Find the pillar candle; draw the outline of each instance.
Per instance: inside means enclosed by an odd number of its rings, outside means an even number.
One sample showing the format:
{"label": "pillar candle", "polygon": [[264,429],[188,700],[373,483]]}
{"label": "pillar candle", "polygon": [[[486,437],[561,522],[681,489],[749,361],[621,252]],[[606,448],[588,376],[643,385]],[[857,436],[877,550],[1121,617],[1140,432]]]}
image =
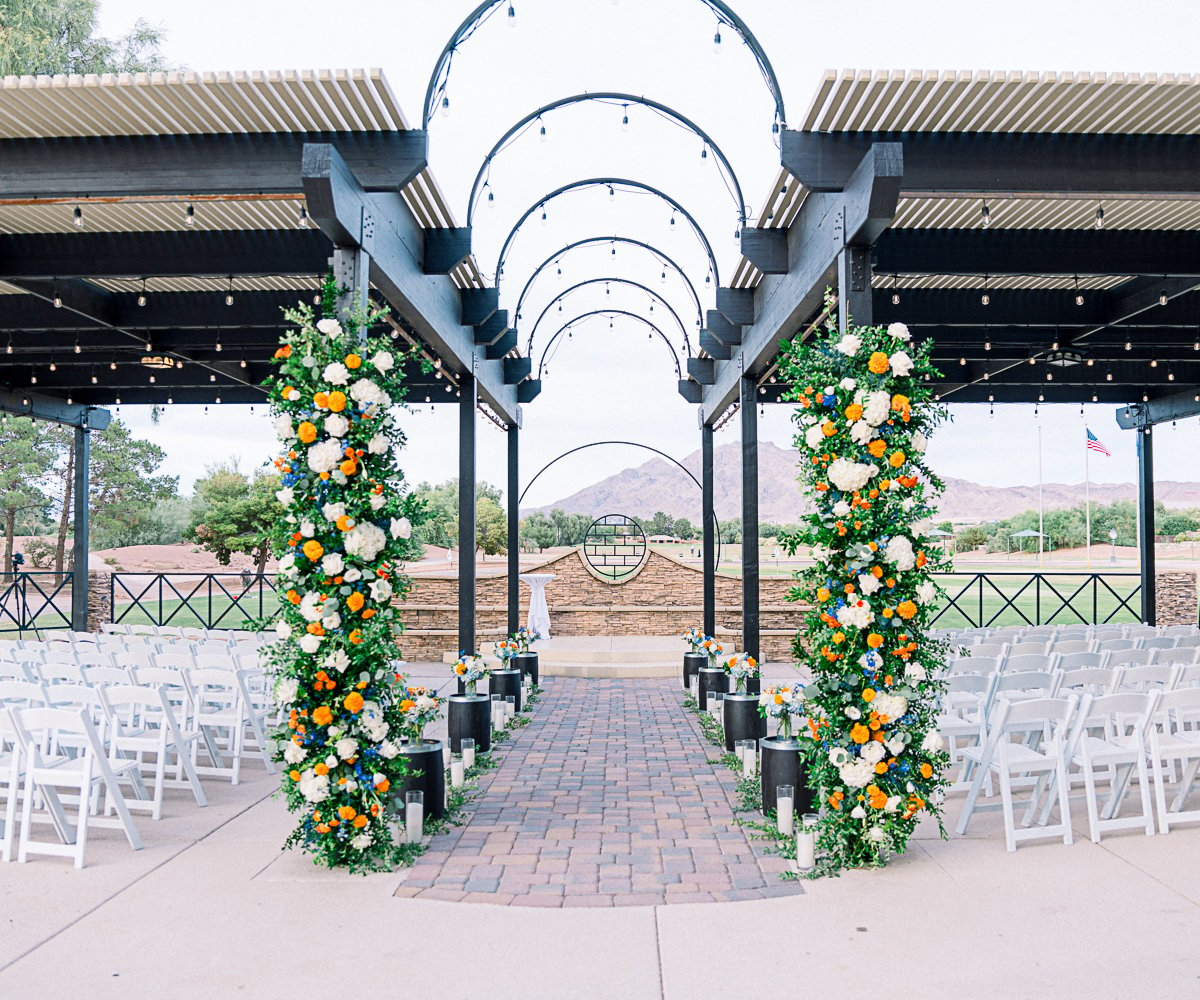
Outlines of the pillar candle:
{"label": "pillar candle", "polygon": [[475,764],[475,745],[473,739],[463,739],[461,745],[464,768],[470,770]]}
{"label": "pillar candle", "polygon": [[464,776],[465,766],[463,760],[452,760],[450,764],[451,786],[454,788],[462,787],[464,783]]}

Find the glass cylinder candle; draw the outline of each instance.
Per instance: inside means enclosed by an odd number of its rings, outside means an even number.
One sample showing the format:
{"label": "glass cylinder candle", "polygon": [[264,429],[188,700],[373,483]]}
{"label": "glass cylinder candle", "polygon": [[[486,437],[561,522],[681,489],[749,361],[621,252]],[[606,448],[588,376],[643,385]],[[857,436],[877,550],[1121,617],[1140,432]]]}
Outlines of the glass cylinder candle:
{"label": "glass cylinder candle", "polygon": [[505,706],[506,718],[510,720],[516,715],[515,705],[515,696],[509,694],[505,699]]}
{"label": "glass cylinder candle", "polygon": [[424,792],[420,790],[410,790],[405,793],[405,826],[407,843],[418,844],[423,840]]}
{"label": "glass cylinder candle", "polygon": [[464,768],[468,770],[475,766],[476,751],[475,742],[473,738],[463,738],[461,741],[461,751]]}
{"label": "glass cylinder candle", "polygon": [[776,789],[776,801],[777,827],[779,832],[787,836],[792,835],[794,827],[794,787],[790,785],[778,785]]}
{"label": "glass cylinder candle", "polygon": [[743,757],[742,762],[743,768],[742,773],[744,778],[751,778],[756,774],[758,761],[757,759],[758,753],[757,741],[752,739],[743,741]]}
{"label": "glass cylinder candle", "polygon": [[796,837],[796,871],[808,871],[815,867],[816,832],[819,815],[815,813],[805,813],[801,820],[801,825]]}
{"label": "glass cylinder candle", "polygon": [[459,788],[463,786],[465,779],[465,766],[463,760],[451,760],[450,767],[451,787],[455,788]]}

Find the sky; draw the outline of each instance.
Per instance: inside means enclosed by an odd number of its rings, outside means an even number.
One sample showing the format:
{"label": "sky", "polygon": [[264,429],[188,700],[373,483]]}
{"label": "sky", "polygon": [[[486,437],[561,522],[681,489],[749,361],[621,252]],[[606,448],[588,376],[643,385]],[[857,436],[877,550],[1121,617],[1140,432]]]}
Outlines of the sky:
{"label": "sky", "polygon": [[[456,53],[449,81],[450,114],[430,123],[430,165],[460,224],[465,222],[471,185],[491,146],[520,118],[551,101],[586,91],[638,93],[676,109],[699,125],[728,156],[752,217],[769,192],[780,163],[771,132],[772,102],[751,55],[728,29],[714,54],[715,17],[699,0],[513,0],[514,19],[503,8]],[[1198,6],[1173,0],[1142,0],[1132,18],[1128,4],[1111,0],[1008,0],[1001,6],[948,0],[899,0],[815,5],[784,0],[735,0],[732,6],[760,39],[777,73],[790,118],[799,118],[827,68],[1001,69],[1192,72],[1200,17]],[[527,208],[535,211],[513,240],[501,279],[502,305],[514,315],[523,284],[539,263],[576,239],[618,235],[656,244],[693,278],[704,310],[713,306],[706,255],[699,240],[662,200],[630,189],[580,191],[540,204],[551,190],[589,177],[625,177],[662,189],[691,213],[711,239],[720,278],[727,279],[738,259],[736,197],[699,138],[645,109],[592,102],[545,116],[546,140],[533,128],[495,157],[486,176],[494,202],[481,201],[474,222],[474,250],[484,272],[493,274],[504,237]],[[546,355],[542,395],[524,410],[522,480],[568,449],[597,440],[636,440],[682,459],[700,446],[695,410],[675,392],[684,332],[695,342],[697,310],[682,280],[642,251],[602,243],[552,263],[531,286],[518,321],[523,341],[532,333],[535,367],[555,331],[575,317],[594,310],[625,309],[659,326],[662,338],[639,320],[594,316],[558,338]],[[338,3],[150,0],[103,0],[101,32],[118,35],[140,16],[165,29],[167,59],[193,70],[382,68],[412,127],[419,127],[426,85],[438,54],[477,0],[342,0]],[[1040,440],[1045,482],[1083,481],[1085,425],[1114,453],[1090,458],[1094,482],[1126,482],[1136,479],[1135,436],[1116,427],[1113,406],[1027,406],[962,405],[931,442],[929,461],[940,474],[998,486],[1036,483]],[[266,461],[274,447],[264,406],[170,407],[155,426],[145,408],[121,406],[120,418],[167,449],[166,472],[180,476],[185,492],[207,466],[237,457],[245,470]],[[457,407],[426,404],[420,396],[402,421],[410,440],[403,464],[410,482],[445,480],[457,474]],[[526,504],[543,505],[649,457],[636,449],[606,445],[563,460],[538,480]],[[1194,419],[1156,431],[1156,479],[1196,480],[1200,424]],[[505,479],[505,434],[481,419],[478,456],[479,476],[497,484]],[[793,434],[786,406],[772,406],[760,421],[760,438],[787,447]],[[596,284],[559,299],[576,282],[610,276],[636,281],[662,298],[625,284]],[[717,433],[717,445],[737,440],[736,420]]]}

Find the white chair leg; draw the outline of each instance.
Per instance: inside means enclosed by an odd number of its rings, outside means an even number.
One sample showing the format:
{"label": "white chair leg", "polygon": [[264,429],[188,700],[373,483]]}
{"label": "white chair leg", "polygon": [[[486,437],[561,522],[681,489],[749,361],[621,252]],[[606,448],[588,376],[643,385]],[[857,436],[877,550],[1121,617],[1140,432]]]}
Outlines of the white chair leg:
{"label": "white chair leg", "polygon": [[1064,844],[1069,845],[1073,842],[1073,832],[1071,824],[1069,802],[1069,784],[1065,762],[1060,752],[1057,760],[1056,771],[1058,788],[1059,808],[1064,830],[1063,839]]}
{"label": "white chair leg", "polygon": [[1155,797],[1158,813],[1159,829],[1164,834],[1169,832],[1169,820],[1166,801],[1164,768],[1160,753],[1155,753],[1154,758],[1154,775]]}
{"label": "white chair leg", "polygon": [[1099,843],[1101,839],[1100,822],[1096,788],[1093,768],[1089,760],[1083,763],[1083,771],[1090,837],[1093,843]]}
{"label": "white chair leg", "polygon": [[1017,850],[1015,832],[1015,820],[1013,809],[1011,778],[1007,767],[1002,766],[999,770],[999,778],[1006,846],[1009,853]]}

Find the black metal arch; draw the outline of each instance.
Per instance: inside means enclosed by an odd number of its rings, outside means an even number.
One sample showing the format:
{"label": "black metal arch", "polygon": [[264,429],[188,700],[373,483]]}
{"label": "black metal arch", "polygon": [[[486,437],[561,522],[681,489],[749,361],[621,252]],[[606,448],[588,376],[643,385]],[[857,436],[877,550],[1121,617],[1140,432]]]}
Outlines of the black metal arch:
{"label": "black metal arch", "polygon": [[692,352],[688,333],[677,312],[661,295],[643,284],[629,279],[609,276],[593,278],[572,285],[551,299],[531,328],[527,341],[526,356],[531,355],[534,336],[542,321],[555,303],[560,303],[576,290],[598,284],[618,284],[637,288],[662,304],[672,316],[676,322],[684,339],[685,350],[690,357]]}
{"label": "black metal arch", "polygon": [[535,280],[550,264],[575,249],[594,244],[599,245],[605,243],[630,245],[645,249],[657,258],[661,264],[671,267],[681,278],[691,295],[702,324],[703,312],[699,297],[695,286],[685,272],[673,259],[650,244],[627,237],[609,236],[607,237],[591,237],[568,244],[549,256],[535,269],[526,283],[518,300],[514,313],[519,323],[523,303]]}
{"label": "black metal arch", "polygon": [[577,94],[543,105],[521,119],[504,134],[489,151],[476,174],[469,196],[466,227],[471,227],[476,207],[492,163],[496,156],[505,149],[510,140],[522,133],[527,127],[551,112],[586,102],[614,103],[626,106],[637,105],[656,111],[688,130],[704,143],[705,151],[711,148],[724,171],[727,183],[732,185],[731,193],[737,208],[739,227],[746,224],[746,206],[743,193],[731,163],[723,151],[709,135],[692,120],[669,106],[645,97],[619,92],[598,92]]}
{"label": "black metal arch", "polygon": [[494,285],[499,289],[504,261],[515,237],[528,218],[539,208],[543,208],[549,202],[564,194],[577,190],[601,186],[615,189],[619,186],[645,191],[664,201],[685,218],[705,250],[713,282],[719,286],[719,271],[712,245],[703,230],[695,219],[681,204],[659,189],[642,182],[621,178],[597,177],[576,181],[560,187],[533,202],[527,210],[522,214],[505,239],[499,254],[495,271]]}
{"label": "black metal arch", "polygon": [[682,371],[675,350],[666,334],[654,323],[641,315],[624,310],[612,308],[591,311],[578,315],[562,325],[548,341],[539,359],[538,365],[537,378],[541,379],[547,355],[555,342],[562,334],[573,329],[575,325],[595,316],[625,316],[645,324],[664,341],[671,354],[677,377],[682,378]]}
{"label": "black metal arch", "polygon": [[[458,49],[506,0],[485,0],[464,19],[441,51],[427,85],[423,111],[422,128],[427,129],[440,104],[449,107],[445,94],[453,58]],[[716,15],[719,23],[735,31],[751,51],[758,65],[775,105],[775,114],[772,130],[776,132],[785,127],[786,119],[783,97],[777,76],[762,46],[744,21],[722,0],[699,0]],[[719,31],[714,40],[719,42]]]}

